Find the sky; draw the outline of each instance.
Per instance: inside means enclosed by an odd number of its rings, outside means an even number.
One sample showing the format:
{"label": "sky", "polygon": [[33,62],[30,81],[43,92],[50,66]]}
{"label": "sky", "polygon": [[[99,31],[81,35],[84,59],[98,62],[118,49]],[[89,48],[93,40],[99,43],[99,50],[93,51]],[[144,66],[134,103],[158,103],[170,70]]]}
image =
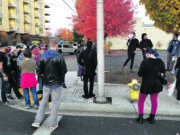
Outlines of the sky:
{"label": "sky", "polygon": [[[50,30],[53,34],[55,33],[57,29],[62,28],[67,28],[72,29],[72,22],[70,18],[74,15],[76,14],[75,11],[75,0],[45,0],[45,3],[49,5],[51,7],[44,12],[46,12],[50,13],[50,16],[46,18],[51,21],[50,22],[47,26],[48,27],[52,30]],[[149,24],[154,23],[148,18],[150,17],[145,16],[145,7],[143,5],[139,5],[139,0],[133,0],[133,3],[138,6],[137,7],[136,12],[138,13],[133,17],[143,18],[143,19],[146,24]],[[68,7],[65,3],[66,2],[71,8]]]}

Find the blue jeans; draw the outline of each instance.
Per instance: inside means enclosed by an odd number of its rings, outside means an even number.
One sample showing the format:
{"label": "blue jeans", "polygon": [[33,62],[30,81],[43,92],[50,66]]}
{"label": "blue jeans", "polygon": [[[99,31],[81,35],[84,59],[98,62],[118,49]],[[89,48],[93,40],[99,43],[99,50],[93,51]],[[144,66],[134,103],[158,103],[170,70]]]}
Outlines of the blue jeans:
{"label": "blue jeans", "polygon": [[36,87],[31,87],[31,88],[24,88],[23,90],[25,99],[25,103],[26,105],[30,105],[31,104],[30,99],[29,93],[29,89],[31,90],[32,95],[34,103],[34,105],[39,105],[39,102],[38,97],[36,91]]}

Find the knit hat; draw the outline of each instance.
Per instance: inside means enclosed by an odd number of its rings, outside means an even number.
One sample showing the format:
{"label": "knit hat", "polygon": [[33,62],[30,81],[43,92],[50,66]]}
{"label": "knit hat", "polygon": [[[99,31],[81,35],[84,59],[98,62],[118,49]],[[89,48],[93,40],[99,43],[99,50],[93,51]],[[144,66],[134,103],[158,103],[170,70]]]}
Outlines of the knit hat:
{"label": "knit hat", "polygon": [[39,54],[39,51],[37,47],[32,50],[32,54],[35,55]]}
{"label": "knit hat", "polygon": [[45,45],[41,47],[41,50],[46,50],[46,46]]}
{"label": "knit hat", "polygon": [[153,54],[157,59],[159,57],[159,53],[156,51],[150,48],[147,48],[146,53],[151,54]]}
{"label": "knit hat", "polygon": [[146,53],[150,54],[154,54],[154,50],[150,48],[147,48],[146,51]]}

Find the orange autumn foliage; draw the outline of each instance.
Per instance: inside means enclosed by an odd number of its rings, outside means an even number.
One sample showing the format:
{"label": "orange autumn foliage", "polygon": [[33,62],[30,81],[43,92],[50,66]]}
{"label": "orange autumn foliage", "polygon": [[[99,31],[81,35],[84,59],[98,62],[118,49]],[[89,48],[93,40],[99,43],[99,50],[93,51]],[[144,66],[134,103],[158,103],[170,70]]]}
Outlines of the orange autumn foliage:
{"label": "orange autumn foliage", "polygon": [[68,29],[62,29],[61,32],[60,38],[63,40],[69,41],[73,40],[73,36],[72,32]]}

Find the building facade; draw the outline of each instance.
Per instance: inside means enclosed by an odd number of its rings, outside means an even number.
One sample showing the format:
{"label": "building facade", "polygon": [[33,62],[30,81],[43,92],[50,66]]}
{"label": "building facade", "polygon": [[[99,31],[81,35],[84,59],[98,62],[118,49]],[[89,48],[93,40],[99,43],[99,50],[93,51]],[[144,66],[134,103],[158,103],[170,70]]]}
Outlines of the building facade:
{"label": "building facade", "polygon": [[2,32],[6,32],[9,34],[15,33],[20,35],[27,34],[31,35],[32,36],[42,36],[40,37],[46,36],[45,19],[45,5],[44,0],[0,0],[0,31]]}
{"label": "building facade", "polygon": [[[165,32],[157,28],[153,25],[149,24],[144,24],[144,23],[143,19],[139,18],[134,19],[136,20],[136,24],[134,26],[134,31],[136,32],[136,36],[139,40],[140,42],[141,40],[141,35],[142,33],[146,33],[148,34],[148,38],[152,40],[154,47],[152,48],[156,49],[163,50],[167,49],[169,43],[172,38],[172,34],[168,34]],[[107,41],[110,41],[112,43],[111,50],[125,50],[127,49],[127,45],[126,45],[128,38],[128,34],[127,37],[108,38]]]}

